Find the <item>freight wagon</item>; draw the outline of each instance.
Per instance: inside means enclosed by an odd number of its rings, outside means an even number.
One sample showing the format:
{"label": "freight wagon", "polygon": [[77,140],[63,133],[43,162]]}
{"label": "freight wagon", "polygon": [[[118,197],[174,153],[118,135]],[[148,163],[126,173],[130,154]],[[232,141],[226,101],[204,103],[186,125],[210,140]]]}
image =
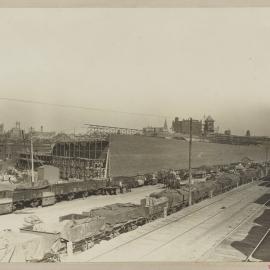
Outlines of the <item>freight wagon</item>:
{"label": "freight wagon", "polygon": [[21,209],[25,207],[32,207],[45,206],[52,205],[59,201],[64,200],[72,200],[79,197],[86,197],[92,194],[116,194],[118,189],[117,185],[111,185],[105,180],[90,180],[86,181],[63,181],[52,185],[32,186],[18,187],[13,189],[9,187],[0,187],[0,214],[6,214],[16,210],[17,209]]}
{"label": "freight wagon", "polygon": [[[65,216],[59,218],[59,224],[51,226],[44,224],[37,224],[37,226],[21,228],[21,231],[31,233],[47,236],[51,236],[51,233],[57,234],[64,246],[59,246],[59,253],[71,253],[88,249],[102,240],[109,240],[121,234],[129,231],[161,217],[164,217],[180,210],[188,205],[188,187],[181,187],[181,189],[173,190],[163,190],[157,193],[153,193],[148,197],[142,200],[140,204],[133,204],[129,203],[123,204],[119,203],[93,209],[77,214],[72,214]],[[237,186],[240,178],[232,174],[223,174],[217,179],[195,184],[192,187],[192,202],[193,204],[199,201],[227,191]]]}
{"label": "freight wagon", "polygon": [[[119,188],[120,180],[124,187],[135,187],[143,185],[147,183],[145,175],[138,175],[135,177],[120,177],[109,182],[105,180],[94,180],[96,179],[88,180],[64,181],[52,184],[44,184],[40,186],[17,188],[14,190],[2,189],[0,188],[0,199],[6,199],[4,200],[0,200],[0,214],[4,214],[12,212],[14,210],[26,207],[32,207],[54,205],[57,201],[66,200],[72,200],[79,197],[86,197],[93,194],[116,194]],[[255,180],[261,177],[261,169],[258,169],[251,168],[237,173],[221,173],[202,183],[194,183],[192,190],[192,196],[194,203],[204,199],[227,191],[235,187]],[[184,206],[187,202],[187,194],[188,190],[183,187],[182,190],[182,201],[174,208],[177,210]],[[159,179],[162,177],[167,177],[164,170],[157,174]],[[181,186],[179,185],[168,186],[174,188],[178,188]]]}

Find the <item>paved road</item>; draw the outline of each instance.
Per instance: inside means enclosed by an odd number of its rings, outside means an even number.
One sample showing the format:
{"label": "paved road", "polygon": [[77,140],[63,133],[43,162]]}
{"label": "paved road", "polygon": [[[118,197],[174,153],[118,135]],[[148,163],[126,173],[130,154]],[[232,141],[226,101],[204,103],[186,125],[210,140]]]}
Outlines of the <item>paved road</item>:
{"label": "paved road", "polygon": [[144,198],[152,192],[157,191],[161,189],[162,185],[158,185],[154,186],[146,186],[137,188],[132,190],[132,192],[128,193],[113,195],[101,195],[91,196],[85,199],[76,199],[72,201],[63,201],[56,204],[52,206],[33,208],[28,208],[6,215],[0,215],[0,230],[7,229],[11,229],[17,232],[24,223],[24,218],[31,215],[35,215],[39,217],[42,221],[47,222],[53,222],[58,221],[59,216],[65,215],[73,213],[81,213],[82,211],[86,211],[92,208],[99,207],[109,204],[116,203],[124,203],[128,202],[135,203],[140,203],[140,200]]}
{"label": "paved road", "polygon": [[128,233],[120,235],[116,238],[109,241],[104,241],[85,252],[64,258],[64,261],[71,261],[75,262],[84,261],[98,262],[153,261],[206,261],[210,251],[221,243],[226,238],[246,221],[261,210],[262,205],[253,202],[269,191],[269,188],[254,183],[239,187],[229,192],[204,201],[200,203],[184,209],[166,218],[157,220]]}

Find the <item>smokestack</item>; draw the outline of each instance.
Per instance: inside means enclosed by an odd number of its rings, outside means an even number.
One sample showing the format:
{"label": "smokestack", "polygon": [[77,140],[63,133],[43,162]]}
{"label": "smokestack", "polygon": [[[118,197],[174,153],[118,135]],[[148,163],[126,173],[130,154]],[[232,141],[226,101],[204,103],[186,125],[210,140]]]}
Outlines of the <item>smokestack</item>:
{"label": "smokestack", "polygon": [[41,126],[41,132],[43,132],[43,126]]}

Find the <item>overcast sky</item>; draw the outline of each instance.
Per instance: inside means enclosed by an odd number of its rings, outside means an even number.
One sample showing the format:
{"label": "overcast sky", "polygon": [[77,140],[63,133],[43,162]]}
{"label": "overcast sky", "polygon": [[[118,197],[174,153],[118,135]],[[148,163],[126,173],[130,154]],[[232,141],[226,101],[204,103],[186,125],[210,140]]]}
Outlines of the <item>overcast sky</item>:
{"label": "overcast sky", "polygon": [[49,103],[68,104],[76,106],[93,107],[108,110],[161,115],[156,117],[96,111],[12,102],[0,100],[0,122],[4,122],[7,128],[13,126],[16,120],[20,120],[23,127],[34,126],[37,130],[41,124],[47,130],[69,130],[82,128],[86,123],[138,128],[148,125],[162,125],[166,115],[170,125],[173,116],[201,119],[209,114],[215,119],[221,131],[230,128],[234,134],[244,134],[247,129],[251,129],[251,134],[262,135],[270,135],[269,115],[270,107],[270,9],[249,8],[239,9],[184,9],[0,9],[0,97],[33,100]]}

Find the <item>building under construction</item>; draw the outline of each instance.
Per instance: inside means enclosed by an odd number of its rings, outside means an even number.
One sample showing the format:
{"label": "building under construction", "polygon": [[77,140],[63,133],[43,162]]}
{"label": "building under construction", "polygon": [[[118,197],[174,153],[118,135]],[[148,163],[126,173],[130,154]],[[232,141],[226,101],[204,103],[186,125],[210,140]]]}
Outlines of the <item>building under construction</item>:
{"label": "building under construction", "polygon": [[52,160],[51,164],[59,168],[60,170],[60,178],[65,179],[74,178],[87,180],[95,178],[107,178],[109,169],[108,165],[109,161],[109,140],[105,138],[100,139],[92,138],[88,140],[83,140],[60,142],[56,143],[53,148],[52,155]]}
{"label": "building under construction", "polygon": [[[42,153],[34,151],[33,160],[35,168],[44,165],[52,165],[59,168],[60,172],[60,178],[65,179],[74,178],[86,180],[96,178],[100,179],[107,178],[109,169],[109,137],[103,137],[95,138],[89,136],[81,137],[74,140],[66,140],[54,143],[51,148],[51,152]],[[17,160],[18,167],[22,169],[29,169],[31,162],[31,155],[29,151],[27,152],[22,152]]]}

